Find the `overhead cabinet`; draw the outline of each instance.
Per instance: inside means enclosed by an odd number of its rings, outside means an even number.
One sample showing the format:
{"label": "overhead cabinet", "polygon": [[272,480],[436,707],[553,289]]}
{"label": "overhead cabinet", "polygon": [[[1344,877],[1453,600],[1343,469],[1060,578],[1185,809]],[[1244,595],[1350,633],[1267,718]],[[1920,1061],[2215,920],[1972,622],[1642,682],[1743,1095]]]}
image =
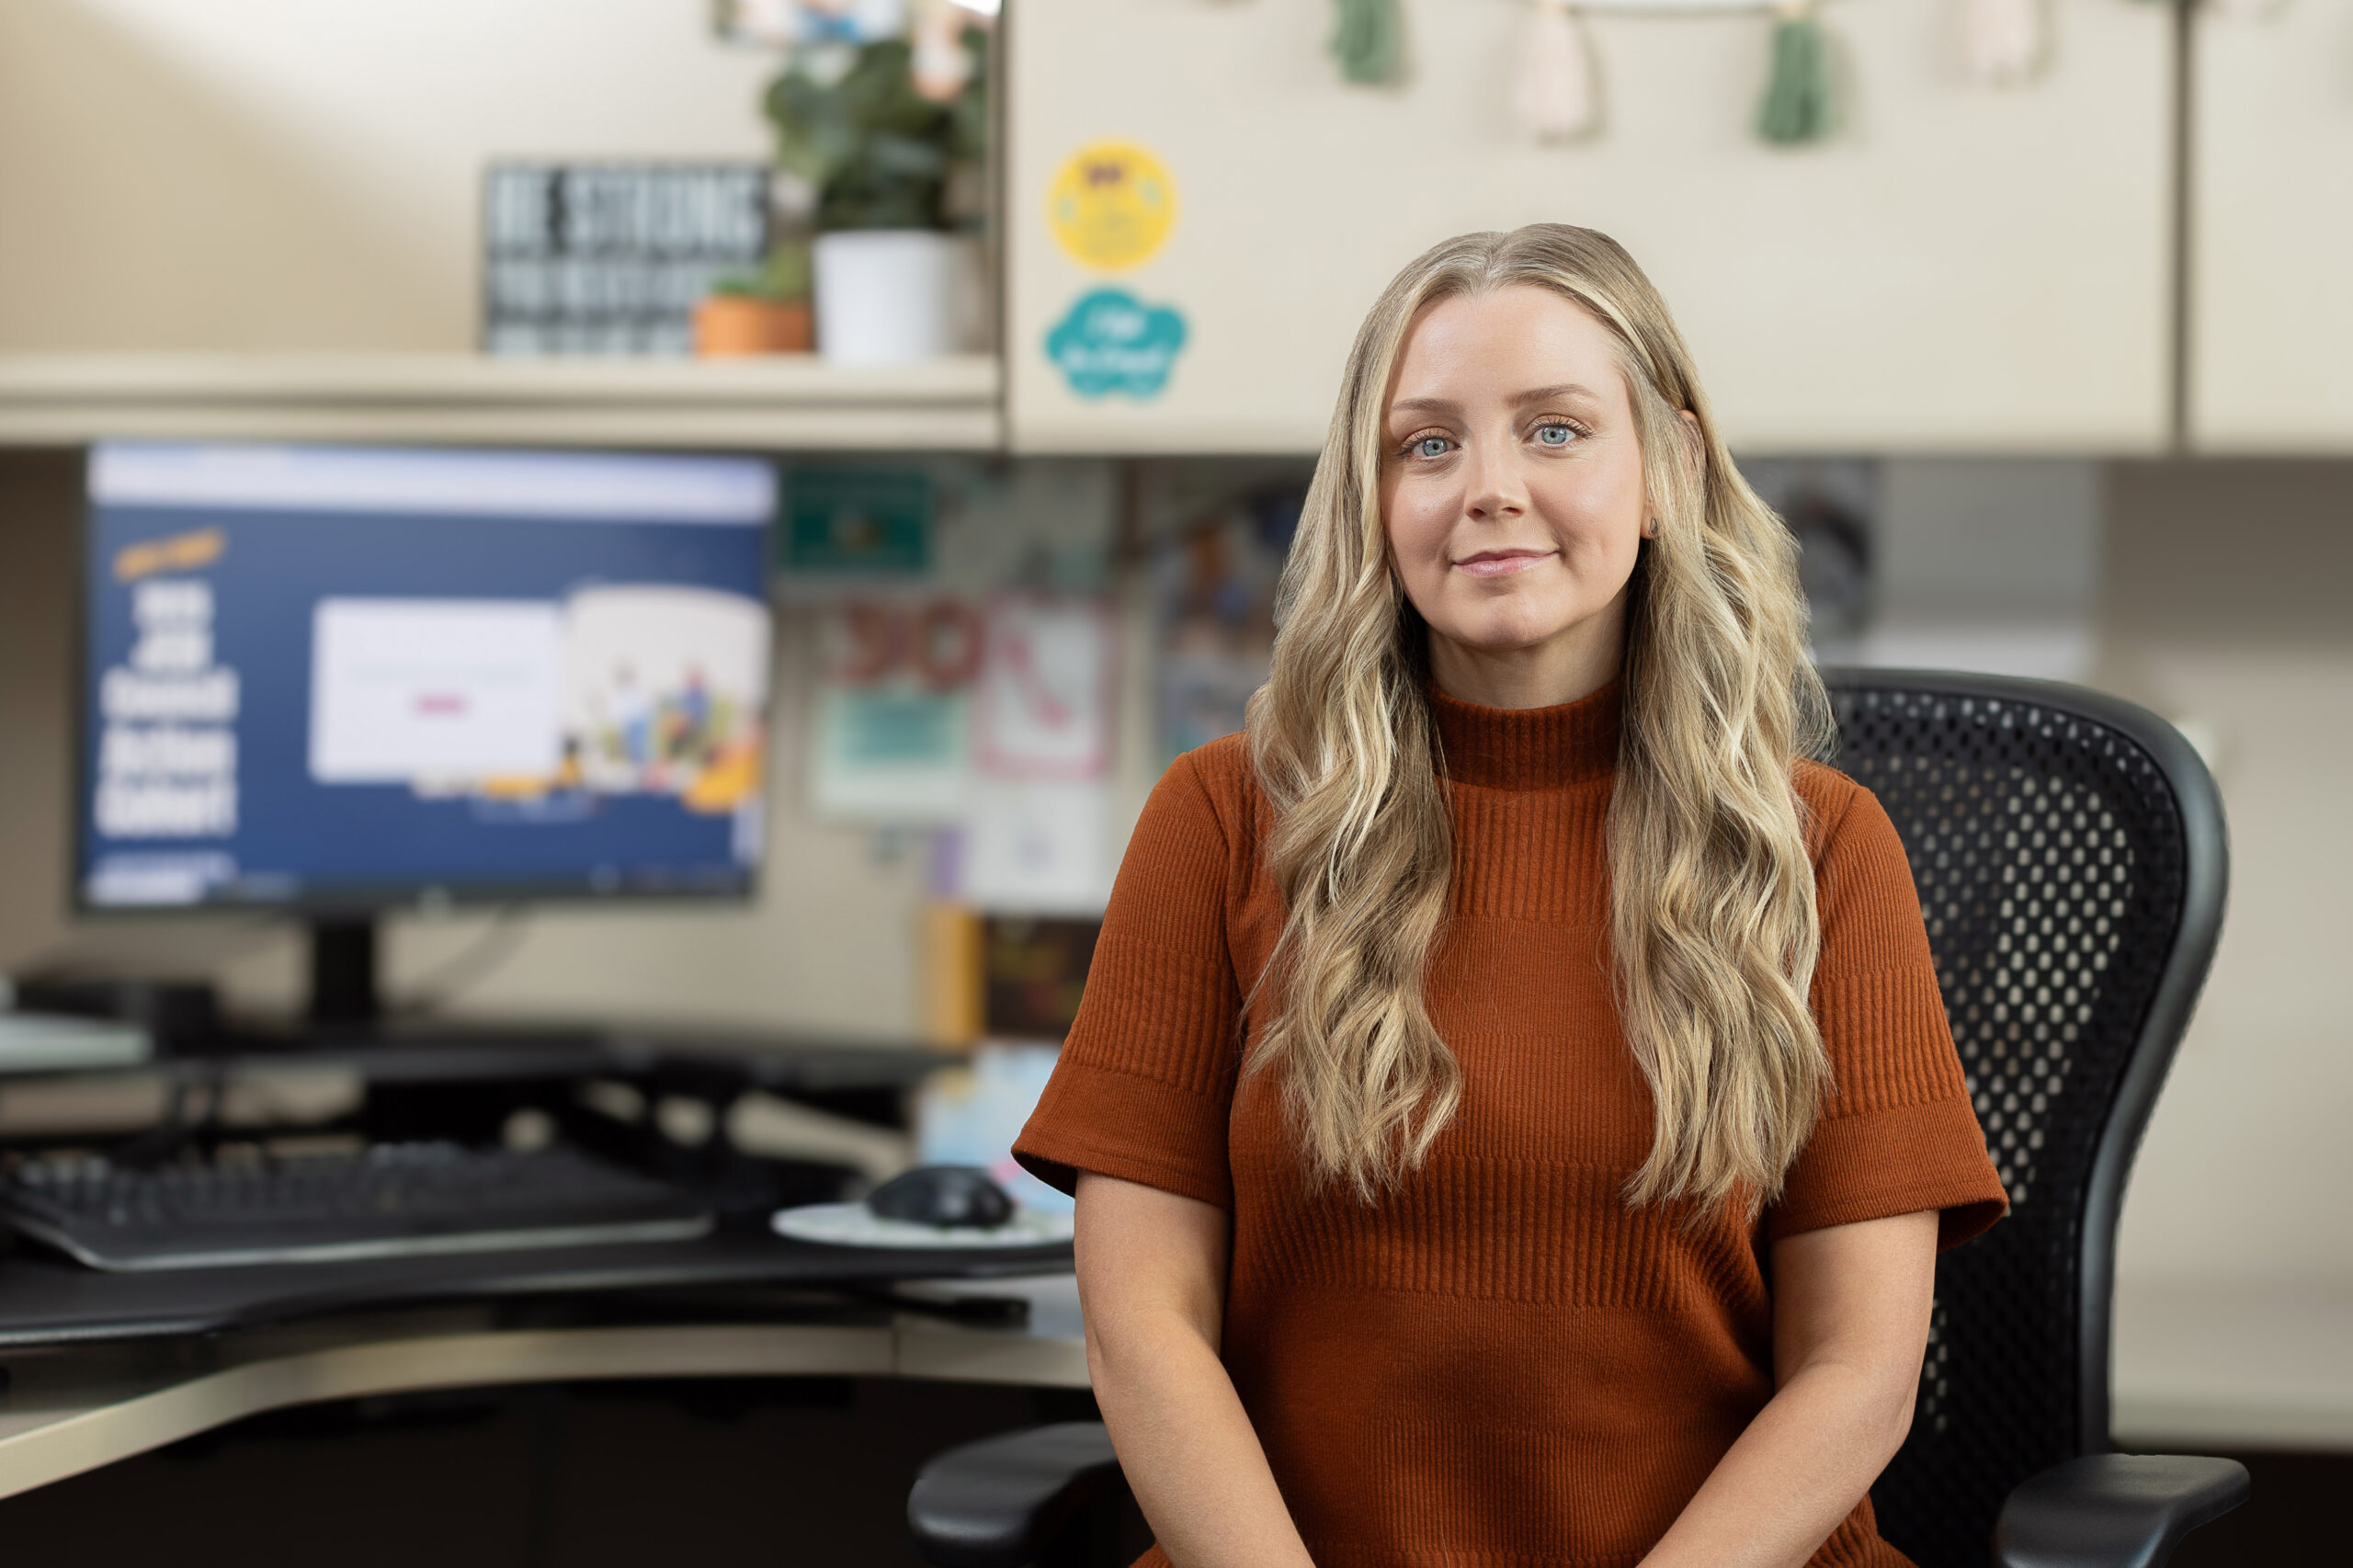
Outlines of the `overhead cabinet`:
{"label": "overhead cabinet", "polygon": [[2346,65],[2353,54],[2353,11],[2333,5],[2294,4],[2258,17],[2217,15],[2202,7],[2194,23],[2189,249],[2188,430],[2192,449],[2213,454],[2321,453],[2353,451],[2353,290],[2347,282],[2347,256],[2353,248],[2353,84]]}
{"label": "overhead cabinet", "polygon": [[1402,0],[1404,65],[1392,85],[1348,85],[1326,49],[1334,20],[1329,0],[1013,0],[1007,7],[1007,411],[1013,445],[1030,451],[1306,451],[1320,447],[1350,335],[1387,278],[1427,244],[1461,231],[1562,220],[1608,230],[1641,259],[1676,310],[1733,442],[1745,449],[2150,451],[2167,439],[2172,136],[2167,9],[2120,0],[2055,0],[2053,61],[2038,81],[2004,90],[1960,79],[1947,0],[1832,0],[1821,9],[1844,99],[1841,127],[1815,145],[1768,146],[1754,134],[1772,25],[1766,9],[1596,9],[1581,24],[1598,74],[1604,124],[1585,141],[1540,145],[1511,123],[1510,84],[1529,7],[1518,0]]}

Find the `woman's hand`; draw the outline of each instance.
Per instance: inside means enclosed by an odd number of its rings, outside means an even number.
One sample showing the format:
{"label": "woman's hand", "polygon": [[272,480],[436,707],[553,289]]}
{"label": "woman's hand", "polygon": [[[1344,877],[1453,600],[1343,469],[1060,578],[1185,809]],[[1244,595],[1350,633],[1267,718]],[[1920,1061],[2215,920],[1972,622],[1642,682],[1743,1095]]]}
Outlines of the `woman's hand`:
{"label": "woman's hand", "polygon": [[1800,1568],[1861,1500],[1909,1431],[1931,1314],[1938,1214],[1928,1211],[1803,1233],[1776,1243],[1772,1254],[1776,1392],[1644,1561],[1643,1568]]}
{"label": "woman's hand", "polygon": [[1230,1242],[1230,1218],[1217,1207],[1134,1183],[1084,1172],[1078,1178],[1075,1244],[1090,1377],[1125,1474],[1163,1551],[1180,1568],[1313,1568],[1253,1429],[1219,1357]]}

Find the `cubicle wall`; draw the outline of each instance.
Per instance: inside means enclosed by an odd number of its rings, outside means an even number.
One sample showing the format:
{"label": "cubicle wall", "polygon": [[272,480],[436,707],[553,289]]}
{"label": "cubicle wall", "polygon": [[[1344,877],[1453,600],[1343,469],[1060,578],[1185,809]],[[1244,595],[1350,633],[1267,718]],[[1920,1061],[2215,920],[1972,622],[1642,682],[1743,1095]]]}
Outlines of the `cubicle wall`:
{"label": "cubicle wall", "polygon": [[[1769,147],[1753,133],[1772,22],[1764,9],[1589,13],[1585,23],[1605,106],[1598,133],[1567,145],[1539,145],[1513,129],[1506,100],[1525,6],[1496,0],[1404,0],[1404,70],[1393,86],[1345,85],[1325,48],[1331,7],[1291,0],[1017,0],[1009,6],[1008,369],[1013,441],[1025,450],[1301,450],[1319,446],[1350,332],[1388,276],[1424,246],[1456,232],[1558,219],[1608,229],[1643,258],[1679,314],[1734,442],[1745,449],[2154,450],[2168,437],[2172,99],[2168,10],[2116,0],[2055,0],[2055,57],[2040,80],[2005,90],[1959,79],[1946,0],[1874,0],[1824,8],[1846,107],[1841,129],[1816,146]],[[1141,148],[1174,188],[1174,219],[1158,248],[1131,266],[1091,267],[1057,234],[1056,186],[1078,153],[1108,142]],[[1048,346],[1070,339],[1081,301],[1105,288],[1181,323],[1183,340],[1158,391],[1074,383]],[[1157,344],[1171,329],[1157,313],[1134,316]]]}
{"label": "cubicle wall", "polygon": [[771,142],[757,104],[774,57],[712,42],[705,7],[688,0],[585,6],[569,0],[403,0],[400,4],[269,0],[5,0],[0,17],[0,352],[471,350],[476,335],[480,183],[489,158],[764,158]]}
{"label": "cubicle wall", "polygon": [[[1327,51],[1327,0],[1007,0],[1009,398],[1017,445],[1030,450],[1308,450],[1319,441],[1348,333],[1384,278],[1421,246],[1457,230],[1565,218],[1616,232],[1650,265],[1687,326],[1733,437],[1746,449],[2145,452],[2165,443],[2173,332],[2173,8],[2135,0],[2052,0],[2049,68],[2015,88],[1969,85],[1954,66],[1955,0],[1837,0],[1821,9],[1843,89],[1845,125],[1822,145],[1768,148],[1752,133],[1771,22],[1762,8],[1643,12],[1620,0],[1585,14],[1603,104],[1597,134],[1540,147],[1513,130],[1506,101],[1525,6],[1514,0],[1403,0],[1404,68],[1392,86],[1347,86]],[[474,338],[480,169],[490,156],[761,156],[768,139],[756,103],[774,57],[715,45],[693,6],[620,7],[589,25],[559,0],[318,6],[284,0],[19,0],[0,10],[0,352],[465,350]],[[2222,454],[2353,450],[2353,299],[2336,277],[2353,230],[2353,11],[2296,0],[2255,16],[2200,7],[2189,62],[2187,403],[2191,449]],[[1166,168],[1176,209],[1164,244],[1139,265],[1104,269],[1076,260],[1052,235],[1048,193],[1075,153],[1111,140],[1135,143]],[[1178,313],[1186,335],[1157,393],[1075,392],[1045,347],[1080,297],[1106,286]]]}
{"label": "cubicle wall", "polygon": [[2191,449],[2218,454],[2343,452],[2353,449],[2353,291],[2346,284],[2346,257],[2353,246],[2353,10],[2340,5],[2297,3],[2272,6],[2262,16],[2199,13],[2191,69],[2188,408]]}

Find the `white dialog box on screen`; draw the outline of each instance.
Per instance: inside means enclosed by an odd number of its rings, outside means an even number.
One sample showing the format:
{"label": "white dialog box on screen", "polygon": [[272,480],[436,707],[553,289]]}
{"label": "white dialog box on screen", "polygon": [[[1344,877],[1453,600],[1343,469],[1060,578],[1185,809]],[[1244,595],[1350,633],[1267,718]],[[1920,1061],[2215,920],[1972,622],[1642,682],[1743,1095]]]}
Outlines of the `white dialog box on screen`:
{"label": "white dialog box on screen", "polygon": [[461,783],[491,778],[550,778],[561,767],[562,608],[555,601],[335,597],[320,600],[314,608],[309,764],[313,779],[323,784]]}

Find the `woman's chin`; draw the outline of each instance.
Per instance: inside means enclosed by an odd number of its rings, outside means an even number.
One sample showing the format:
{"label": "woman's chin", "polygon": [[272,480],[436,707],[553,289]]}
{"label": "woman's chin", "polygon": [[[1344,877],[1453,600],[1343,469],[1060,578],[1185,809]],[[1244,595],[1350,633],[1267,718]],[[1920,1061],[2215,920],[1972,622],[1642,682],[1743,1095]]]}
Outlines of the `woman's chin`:
{"label": "woman's chin", "polygon": [[1574,621],[1531,615],[1474,617],[1455,627],[1438,630],[1469,653],[1486,657],[1507,657],[1515,654],[1532,653],[1543,650],[1574,627]]}

